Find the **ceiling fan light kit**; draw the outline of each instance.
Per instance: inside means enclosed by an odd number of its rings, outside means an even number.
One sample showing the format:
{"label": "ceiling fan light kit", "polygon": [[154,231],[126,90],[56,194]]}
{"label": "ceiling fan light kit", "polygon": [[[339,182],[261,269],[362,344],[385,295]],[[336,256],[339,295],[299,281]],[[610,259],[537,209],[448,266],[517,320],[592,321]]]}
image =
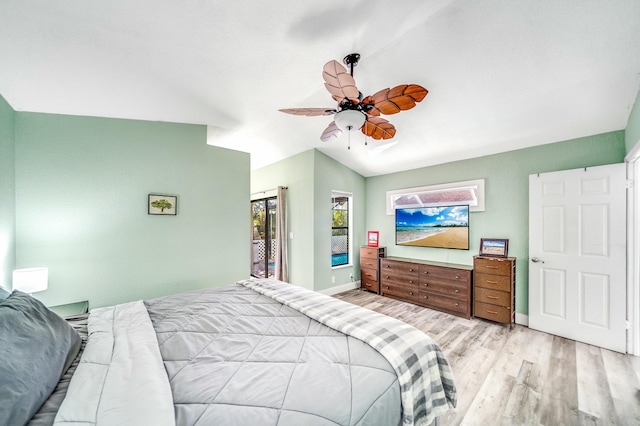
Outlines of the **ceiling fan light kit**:
{"label": "ceiling fan light kit", "polygon": [[353,75],[353,69],[358,63],[360,55],[355,52],[344,57],[343,62],[350,67],[350,72],[335,60],[329,61],[323,68],[323,78],[327,89],[338,104],[337,108],[302,108],[280,109],[281,112],[296,115],[316,116],[321,115],[334,115],[334,119],[323,132],[320,139],[324,142],[337,138],[345,131],[349,132],[354,129],[361,130],[363,134],[377,140],[393,138],[396,132],[395,126],[385,119],[380,117],[381,114],[389,115],[413,108],[419,102],[428,94],[427,90],[421,86],[414,84],[406,84],[384,89],[364,98],[361,92],[357,88]]}
{"label": "ceiling fan light kit", "polygon": [[342,110],[336,113],[334,117],[334,121],[336,125],[339,129],[343,131],[356,130],[360,130],[366,121],[366,117],[364,113],[358,110],[354,110],[346,109],[347,110]]}

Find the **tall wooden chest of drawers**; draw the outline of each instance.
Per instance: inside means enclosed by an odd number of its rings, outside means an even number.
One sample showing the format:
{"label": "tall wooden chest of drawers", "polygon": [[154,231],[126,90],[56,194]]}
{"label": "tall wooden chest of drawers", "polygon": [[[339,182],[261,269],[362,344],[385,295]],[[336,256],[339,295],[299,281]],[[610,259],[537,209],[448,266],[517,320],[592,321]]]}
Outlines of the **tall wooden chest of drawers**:
{"label": "tall wooden chest of drawers", "polygon": [[469,319],[471,315],[472,266],[403,258],[389,257],[380,260],[380,293],[384,296],[390,297],[438,310]]}
{"label": "tall wooden chest of drawers", "polygon": [[513,325],[515,321],[515,292],[516,258],[500,258],[481,256],[474,256],[474,316],[499,322]]}
{"label": "tall wooden chest of drawers", "polygon": [[378,247],[360,246],[360,268],[361,288],[380,294],[379,279],[379,259],[386,255],[386,247]]}

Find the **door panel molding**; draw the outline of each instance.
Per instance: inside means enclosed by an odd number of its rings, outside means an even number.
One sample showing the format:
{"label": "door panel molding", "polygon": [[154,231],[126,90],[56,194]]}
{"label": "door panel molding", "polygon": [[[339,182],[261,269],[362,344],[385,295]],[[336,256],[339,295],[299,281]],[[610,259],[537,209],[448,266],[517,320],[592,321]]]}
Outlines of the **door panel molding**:
{"label": "door panel molding", "polygon": [[580,321],[581,323],[608,329],[610,326],[609,320],[610,316],[609,305],[610,307],[610,289],[609,278],[607,275],[588,273],[582,273],[580,279]]}
{"label": "door panel molding", "polygon": [[565,271],[546,268],[544,268],[542,272],[542,278],[541,287],[542,295],[541,299],[543,303],[541,312],[542,314],[559,318],[566,319],[566,308],[567,304],[566,289],[566,276]]}

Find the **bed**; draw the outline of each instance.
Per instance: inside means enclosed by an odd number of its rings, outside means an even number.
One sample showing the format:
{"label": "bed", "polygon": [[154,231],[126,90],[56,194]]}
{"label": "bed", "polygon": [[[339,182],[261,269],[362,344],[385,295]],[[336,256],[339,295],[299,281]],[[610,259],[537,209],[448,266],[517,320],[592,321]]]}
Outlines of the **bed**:
{"label": "bed", "polygon": [[[31,297],[15,291],[0,305],[0,335],[7,344],[21,331],[9,330],[29,316],[47,323],[45,334],[33,332],[37,325],[30,325],[26,334],[38,336],[18,357],[10,344],[0,345],[0,360],[10,360],[0,365],[0,424],[61,425],[81,424],[228,425],[427,425],[456,405],[456,390],[450,366],[439,347],[426,334],[400,321],[304,288],[269,279],[251,279],[221,288],[206,289],[92,310],[90,315],[62,320]],[[18,312],[18,320],[1,321]],[[46,352],[46,357],[31,354]]]}

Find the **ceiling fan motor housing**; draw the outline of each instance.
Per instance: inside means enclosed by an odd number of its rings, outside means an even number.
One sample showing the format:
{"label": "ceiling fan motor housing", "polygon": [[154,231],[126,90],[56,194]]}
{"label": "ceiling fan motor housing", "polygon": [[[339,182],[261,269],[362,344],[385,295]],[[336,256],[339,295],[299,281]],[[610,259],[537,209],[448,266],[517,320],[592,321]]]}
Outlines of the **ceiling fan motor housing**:
{"label": "ceiling fan motor housing", "polygon": [[362,102],[363,96],[361,92],[359,92],[359,101],[355,102],[349,98],[345,98],[340,102],[339,107],[339,111],[346,110],[355,110],[365,112],[365,113],[371,110],[375,105],[370,103],[364,104]]}
{"label": "ceiling fan motor housing", "polygon": [[360,54],[356,53],[351,53],[343,58],[343,63],[345,63],[345,65],[351,66],[351,68],[355,67],[358,63],[360,59]]}

